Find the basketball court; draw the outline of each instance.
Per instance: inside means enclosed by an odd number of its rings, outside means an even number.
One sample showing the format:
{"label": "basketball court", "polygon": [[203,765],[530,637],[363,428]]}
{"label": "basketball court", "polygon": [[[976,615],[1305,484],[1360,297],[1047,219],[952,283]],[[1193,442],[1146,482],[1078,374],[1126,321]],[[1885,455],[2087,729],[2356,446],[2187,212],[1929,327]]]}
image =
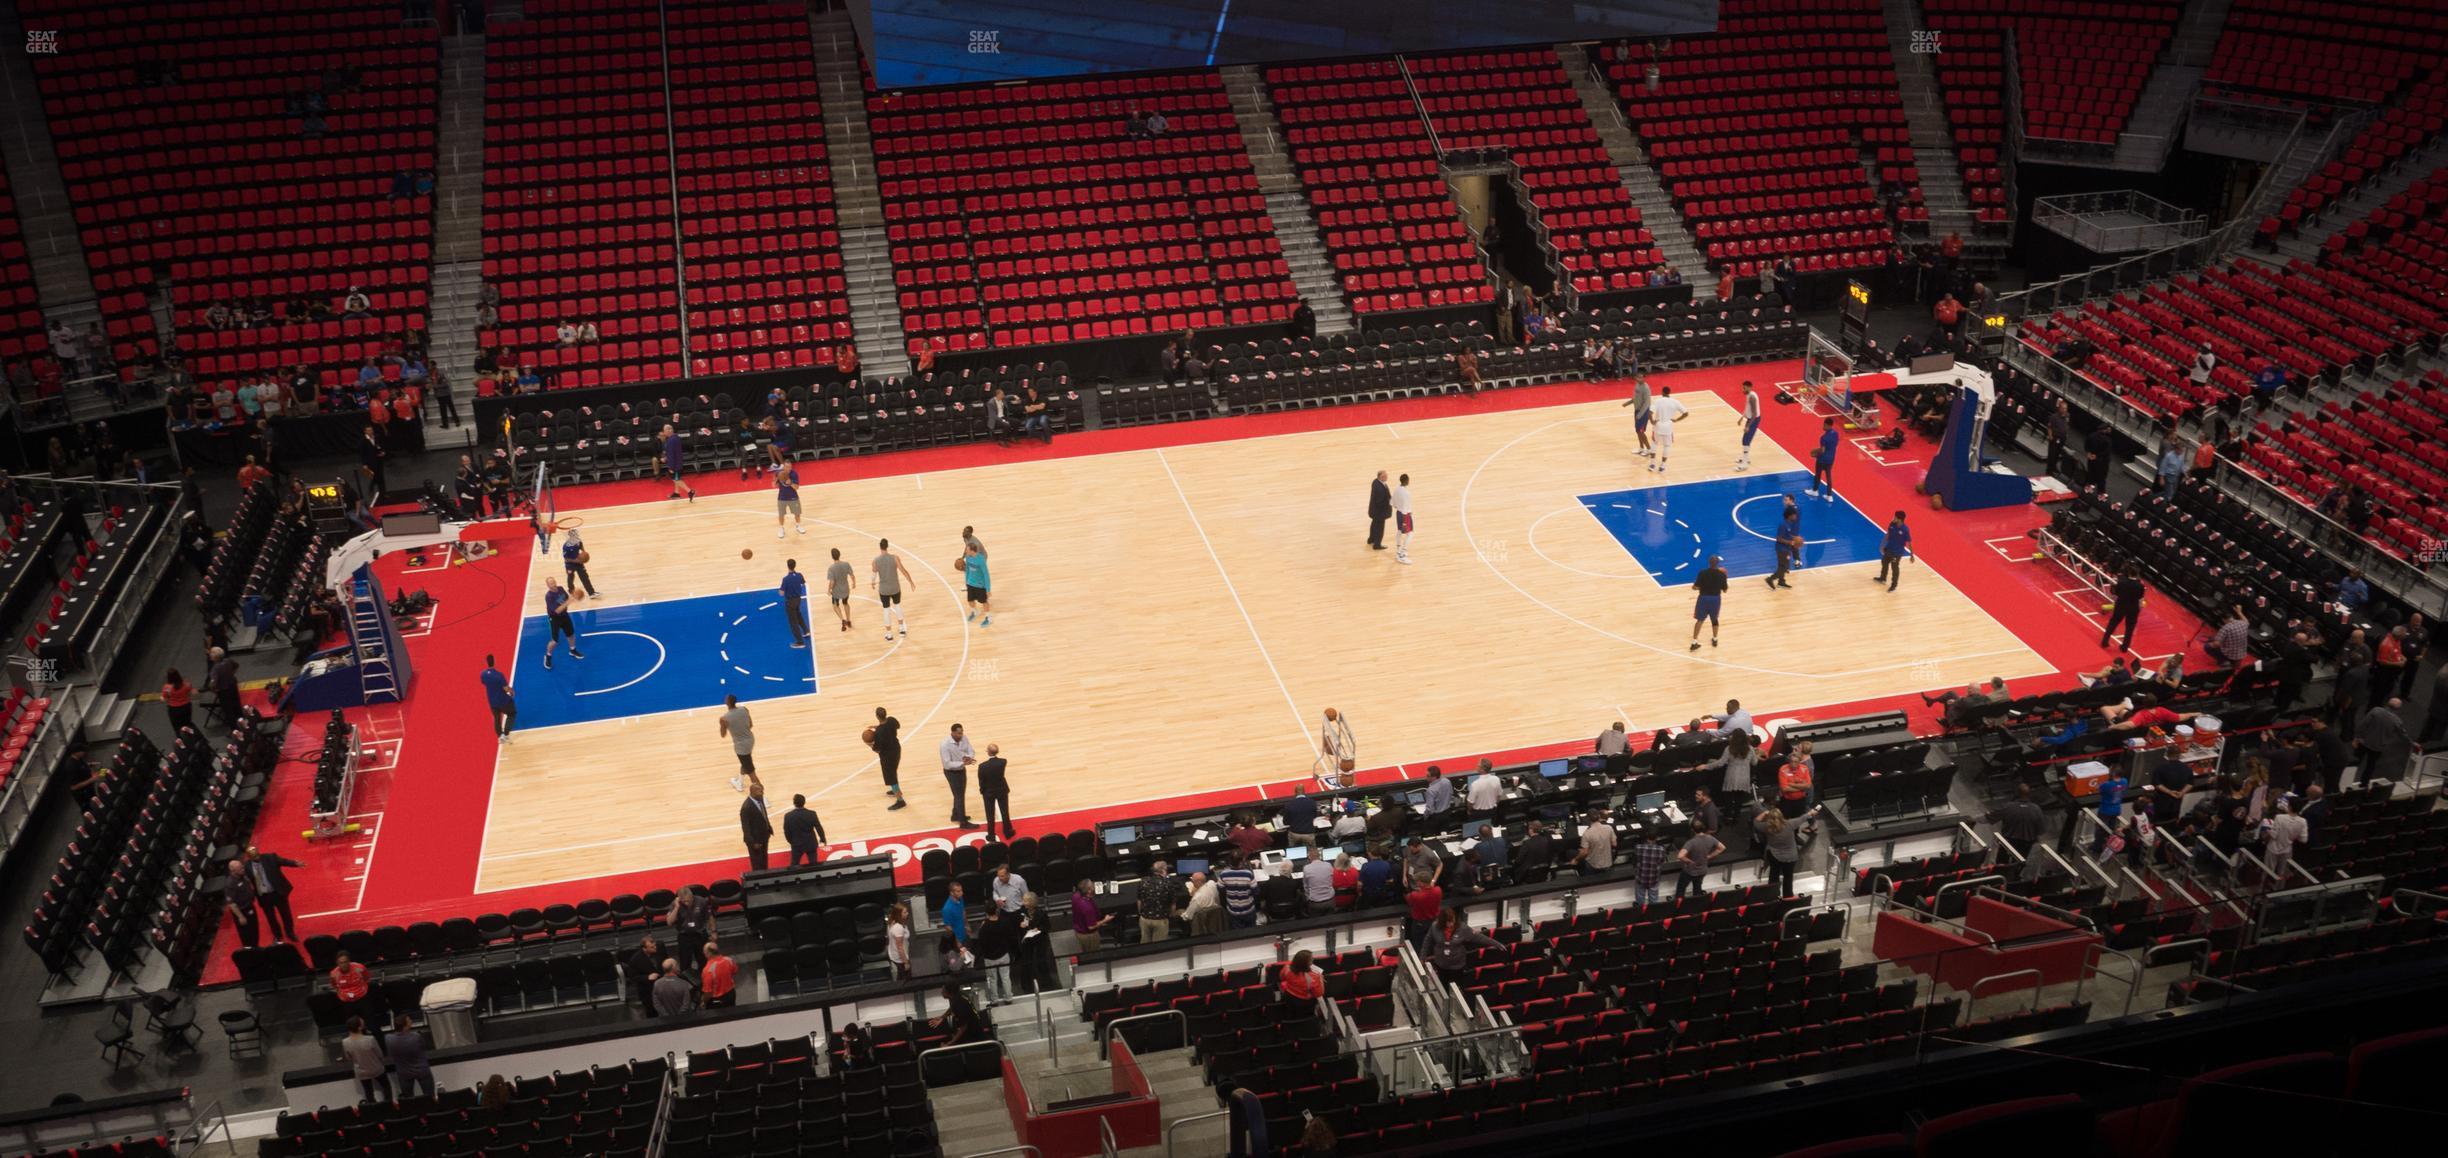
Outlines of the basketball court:
{"label": "basketball court", "polygon": [[[1590,735],[1618,718],[1644,729],[1683,721],[1734,696],[1776,707],[1843,703],[2056,668],[1931,566],[1911,566],[1898,593],[1871,582],[1885,511],[1801,497],[1808,556],[1790,592],[1765,589],[1781,495],[1808,491],[1808,469],[1765,433],[1738,474],[1738,411],[1713,392],[1689,389],[1670,472],[1652,473],[1636,455],[1632,413],[1607,399],[808,484],[806,533],[777,541],[770,490],[583,509],[583,535],[602,597],[574,603],[585,658],[542,669],[544,577],[558,573],[558,552],[528,568],[513,671],[522,727],[498,755],[485,808],[476,890],[486,892],[740,857],[733,758],[715,723],[726,693],[750,702],[761,778],[778,805],[805,792],[836,839],[940,829],[950,811],[934,748],[956,721],[979,748],[1001,744],[1024,815],[1108,808],[1297,777],[1311,769],[1319,714],[1332,705],[1354,722],[1364,767],[1394,766]],[[1418,529],[1408,567],[1364,545],[1366,484],[1377,469],[1410,474]],[[1707,554],[1723,555],[1733,576],[1721,645],[1689,652],[1691,580]],[[904,722],[906,810],[895,815],[859,733],[881,704]],[[906,639],[884,637],[868,565],[885,538],[908,564]],[[991,554],[995,618],[990,628],[963,618],[960,528],[974,525]],[[794,651],[774,592],[788,557],[810,576],[813,647]],[[824,601],[822,574],[836,547],[860,577],[852,631],[840,632]],[[473,673],[427,670],[426,680],[457,681]]]}

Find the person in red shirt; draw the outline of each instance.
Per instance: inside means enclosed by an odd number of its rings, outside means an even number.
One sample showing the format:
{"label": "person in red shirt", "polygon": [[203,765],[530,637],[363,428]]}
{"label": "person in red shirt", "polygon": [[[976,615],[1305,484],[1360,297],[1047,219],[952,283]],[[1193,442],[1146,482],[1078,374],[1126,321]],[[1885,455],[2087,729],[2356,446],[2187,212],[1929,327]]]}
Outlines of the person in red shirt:
{"label": "person in red shirt", "polygon": [[704,948],[706,960],[701,970],[700,986],[702,998],[701,1008],[727,1008],[736,1004],[736,962],[723,953],[718,944],[709,939]]}
{"label": "person in red shirt", "polygon": [[1357,893],[1359,874],[1348,853],[1338,855],[1331,877],[1332,886],[1335,892],[1334,903],[1338,909],[1349,909],[1354,905]]}
{"label": "person in red shirt", "polygon": [[1314,967],[1312,951],[1302,949],[1281,970],[1280,988],[1288,999],[1300,1001],[1315,1001],[1323,995],[1324,979],[1322,971]]}
{"label": "person in red shirt", "polygon": [[1428,876],[1414,875],[1413,888],[1406,896],[1407,908],[1405,931],[1405,939],[1411,942],[1415,949],[1419,947],[1442,910],[1442,891]]}
{"label": "person in red shirt", "polygon": [[237,481],[243,490],[271,477],[271,472],[259,463],[253,455],[249,455],[237,472]]}
{"label": "person in red shirt", "polygon": [[1951,336],[1959,334],[1959,326],[1963,311],[1961,303],[1951,294],[1945,294],[1933,308],[1933,315],[1938,324]]}
{"label": "person in red shirt", "polygon": [[346,951],[335,954],[335,964],[328,974],[336,998],[341,1006],[340,1017],[343,1023],[350,1017],[362,1017],[372,1029],[379,1043],[384,1036],[382,1028],[387,1019],[379,1017],[371,999],[370,973],[366,966],[353,962]]}
{"label": "person in red shirt", "polygon": [[1264,851],[1272,847],[1274,842],[1272,834],[1256,828],[1246,816],[1237,820],[1224,839],[1247,856],[1254,858]]}

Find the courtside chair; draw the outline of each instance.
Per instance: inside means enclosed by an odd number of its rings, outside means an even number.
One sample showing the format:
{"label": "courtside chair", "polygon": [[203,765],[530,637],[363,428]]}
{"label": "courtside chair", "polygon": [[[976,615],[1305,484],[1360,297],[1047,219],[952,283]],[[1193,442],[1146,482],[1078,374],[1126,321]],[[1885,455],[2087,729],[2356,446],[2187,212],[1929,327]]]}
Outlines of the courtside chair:
{"label": "courtside chair", "polygon": [[949,852],[943,849],[929,849],[919,857],[922,877],[934,877],[949,876],[951,859]]}
{"label": "courtside chair", "polygon": [[743,907],[745,894],[743,885],[737,878],[724,878],[715,881],[703,888],[717,909],[735,909]]}
{"label": "courtside chair", "polygon": [[582,934],[586,934],[613,929],[616,925],[608,902],[602,899],[590,899],[575,905],[574,913]]}
{"label": "courtside chair", "polygon": [[962,845],[951,850],[950,861],[952,872],[956,876],[979,871],[983,865],[978,849],[974,846]]}
{"label": "courtside chair", "polygon": [[335,966],[337,953],[342,947],[339,938],[329,935],[316,935],[305,938],[304,945],[310,966],[316,973],[326,973]]}
{"label": "courtside chair", "polygon": [[549,938],[562,939],[583,934],[585,930],[574,905],[567,904],[555,904],[546,907],[541,915]]}
{"label": "courtside chair", "polygon": [[447,953],[461,953],[478,951],[483,947],[484,941],[473,918],[455,917],[442,921],[441,932]]}
{"label": "courtside chair", "polygon": [[1010,842],[1007,847],[1010,862],[1016,865],[1036,863],[1040,858],[1039,843],[1036,838],[1020,837]]}
{"label": "courtside chair", "polygon": [[614,927],[649,923],[650,918],[642,899],[634,894],[621,894],[611,899],[609,907]]}
{"label": "courtside chair", "polygon": [[645,894],[643,901],[650,921],[659,919],[670,910],[676,898],[675,892],[668,889],[655,889]]}
{"label": "courtside chair", "polygon": [[979,846],[979,860],[981,869],[991,872],[998,867],[1015,859],[1012,848],[994,840],[990,839]]}
{"label": "courtside chair", "polygon": [[115,1069],[132,1061],[141,1061],[146,1055],[131,1045],[134,1033],[130,1003],[123,1001],[113,1005],[106,1023],[94,1031],[94,1036],[101,1048],[102,1056]]}

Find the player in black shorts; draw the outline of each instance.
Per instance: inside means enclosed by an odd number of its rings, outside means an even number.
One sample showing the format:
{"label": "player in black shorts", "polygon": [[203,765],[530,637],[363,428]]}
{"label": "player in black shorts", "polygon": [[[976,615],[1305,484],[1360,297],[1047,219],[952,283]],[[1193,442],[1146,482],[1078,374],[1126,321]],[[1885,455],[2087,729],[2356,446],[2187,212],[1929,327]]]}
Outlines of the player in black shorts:
{"label": "player in black shorts", "polygon": [[1707,565],[1697,577],[1693,586],[1696,593],[1694,620],[1690,650],[1699,650],[1698,636],[1703,621],[1709,626],[1710,646],[1717,646],[1719,619],[1722,597],[1730,585],[1727,573],[1722,567],[1720,557],[1710,555]]}

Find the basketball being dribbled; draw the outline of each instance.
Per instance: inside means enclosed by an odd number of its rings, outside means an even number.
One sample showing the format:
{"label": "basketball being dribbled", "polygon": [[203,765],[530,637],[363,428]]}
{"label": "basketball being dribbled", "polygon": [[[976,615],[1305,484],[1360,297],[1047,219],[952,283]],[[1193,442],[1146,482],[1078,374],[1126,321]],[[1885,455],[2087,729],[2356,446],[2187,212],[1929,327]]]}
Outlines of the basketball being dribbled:
{"label": "basketball being dribbled", "polygon": [[863,729],[862,734],[862,742],[871,746],[876,735],[876,727],[870,726]]}
{"label": "basketball being dribbled", "polygon": [[741,552],[741,559],[746,560],[753,558],[753,550],[745,548]]}

